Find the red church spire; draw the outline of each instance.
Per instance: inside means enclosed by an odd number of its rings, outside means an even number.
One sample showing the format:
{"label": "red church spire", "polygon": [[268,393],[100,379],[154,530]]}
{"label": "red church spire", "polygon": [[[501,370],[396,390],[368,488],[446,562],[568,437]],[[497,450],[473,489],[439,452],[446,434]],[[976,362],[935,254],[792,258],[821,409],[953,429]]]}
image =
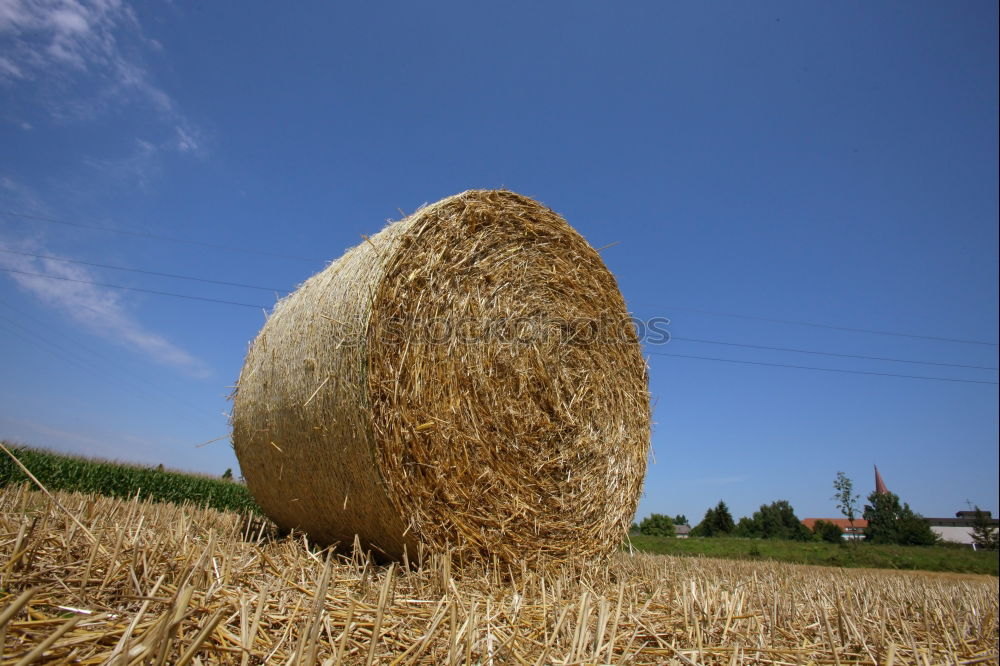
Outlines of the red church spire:
{"label": "red church spire", "polygon": [[875,472],[875,490],[876,494],[888,494],[889,492],[878,470],[877,465],[874,466]]}

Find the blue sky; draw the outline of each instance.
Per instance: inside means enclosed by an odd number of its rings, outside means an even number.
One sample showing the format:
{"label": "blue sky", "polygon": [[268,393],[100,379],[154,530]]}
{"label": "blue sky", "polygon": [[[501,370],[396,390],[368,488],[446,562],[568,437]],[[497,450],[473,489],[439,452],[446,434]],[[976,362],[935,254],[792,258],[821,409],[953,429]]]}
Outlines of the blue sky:
{"label": "blue sky", "polygon": [[[276,290],[289,289],[400,214],[467,188],[509,187],[562,213],[595,247],[620,243],[601,252],[637,317],[669,317],[672,342],[647,348],[655,407],[654,455],[639,512],[683,513],[695,520],[722,498],[738,518],[777,498],[790,500],[800,517],[835,515],[831,483],[844,470],[864,495],[873,488],[872,464],[878,464],[889,487],[924,515],[949,515],[969,502],[998,510],[998,340],[997,3],[813,3],[349,3],[144,3],[0,0],[0,269],[0,437],[56,449],[219,474],[237,464],[227,441],[197,445],[227,434],[226,397]],[[943,363],[927,365],[722,345],[718,342]],[[760,365],[778,364],[979,381],[962,383]],[[94,263],[264,287],[255,289],[113,270]],[[881,335],[764,320],[807,322],[924,336]],[[228,301],[208,302],[100,286],[93,282]]]}

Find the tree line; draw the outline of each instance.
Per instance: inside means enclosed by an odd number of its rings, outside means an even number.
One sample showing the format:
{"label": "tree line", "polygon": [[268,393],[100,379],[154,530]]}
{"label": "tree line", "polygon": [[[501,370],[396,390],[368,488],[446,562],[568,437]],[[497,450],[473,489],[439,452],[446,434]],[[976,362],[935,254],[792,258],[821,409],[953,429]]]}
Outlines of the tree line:
{"label": "tree line", "polygon": [[[703,519],[692,528],[688,534],[692,537],[711,537],[732,536],[750,538],[771,538],[806,541],[814,539],[814,533],[800,522],[788,501],[779,500],[768,505],[763,505],[751,517],[744,517],[735,523],[728,506],[722,500],[716,506],[707,510]],[[669,516],[654,513],[632,527],[642,534],[656,536],[676,536],[676,525],[689,525],[682,515],[674,518]],[[835,525],[829,524],[837,530],[836,539],[840,539],[840,530]]]}
{"label": "tree line", "polygon": [[[835,543],[841,542],[844,534],[839,525],[819,519],[811,530],[802,523],[787,500],[779,500],[763,505],[750,516],[735,522],[727,505],[721,500],[716,506],[708,509],[700,522],[690,529],[689,537],[736,537],[801,541],[820,540]],[[879,493],[874,491],[867,498],[868,502],[860,512],[867,524],[863,532],[864,540],[873,543],[907,545],[933,545],[939,540],[927,521],[892,492]],[[632,525],[633,531],[652,536],[675,536],[677,525],[689,525],[686,516],[680,515],[673,517],[655,513]],[[838,472],[834,485],[837,506],[852,526],[857,517],[859,496],[853,492],[853,482],[842,472]],[[991,527],[987,515],[977,507],[975,524],[972,529],[972,536],[978,548],[997,548],[997,530]]]}

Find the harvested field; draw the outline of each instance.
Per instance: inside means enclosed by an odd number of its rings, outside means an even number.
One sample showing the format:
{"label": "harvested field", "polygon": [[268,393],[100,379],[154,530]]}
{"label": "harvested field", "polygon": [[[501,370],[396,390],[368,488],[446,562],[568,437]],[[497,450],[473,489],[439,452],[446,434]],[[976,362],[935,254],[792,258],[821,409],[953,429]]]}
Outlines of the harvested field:
{"label": "harvested field", "polygon": [[277,538],[269,524],[214,510],[65,493],[52,499],[23,485],[0,489],[0,628],[4,664],[64,661],[83,663],[411,663],[582,664],[603,663],[676,664],[709,663],[996,663],[998,645],[998,580],[993,577],[834,569],[783,564],[624,554],[596,567],[585,563],[516,568],[475,565],[463,568],[445,558],[378,568],[362,555],[335,555],[309,547],[300,536]]}

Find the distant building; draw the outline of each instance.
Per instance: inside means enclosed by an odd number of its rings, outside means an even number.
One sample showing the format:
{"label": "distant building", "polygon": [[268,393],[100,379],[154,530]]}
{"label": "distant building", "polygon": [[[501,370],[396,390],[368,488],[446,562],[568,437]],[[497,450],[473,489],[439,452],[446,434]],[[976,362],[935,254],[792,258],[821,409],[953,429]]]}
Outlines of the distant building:
{"label": "distant building", "polygon": [[[932,531],[942,540],[969,545],[973,545],[972,530],[975,523],[975,511],[963,510],[956,513],[954,518],[924,518],[930,525]],[[1000,520],[993,518],[990,511],[983,511],[990,523],[995,529],[1000,528]]]}
{"label": "distant building", "polygon": [[[956,513],[954,518],[925,518],[934,532],[941,540],[968,545],[973,545],[972,532],[976,512],[972,510],[963,510]],[[853,528],[846,518],[806,518],[801,521],[808,529],[813,530],[816,522],[822,520],[837,525],[844,532],[843,539],[864,539],[864,529],[869,525],[865,519],[856,519],[853,524]],[[876,466],[874,467],[875,477],[875,494],[887,494],[889,491]],[[1000,520],[992,518],[991,512],[984,511],[992,526],[1000,530]]]}
{"label": "distant building", "polygon": [[[957,511],[954,518],[925,518],[934,532],[941,540],[968,545],[973,545],[972,533],[976,512],[971,510]],[[889,493],[875,465],[875,493]],[[990,524],[995,528],[1000,525],[1000,521],[991,517],[991,512],[985,511],[986,516],[990,519]]]}
{"label": "distant building", "polygon": [[[692,528],[688,525],[675,525],[674,528],[675,533],[674,536],[678,538],[688,538]],[[637,525],[631,528],[629,532],[629,536],[642,536]]]}
{"label": "distant building", "polygon": [[816,522],[821,520],[826,522],[835,524],[842,530],[844,539],[864,539],[864,529],[869,525],[867,521],[859,518],[854,520],[853,525],[845,518],[806,518],[801,521],[810,531],[814,530]]}
{"label": "distant building", "polygon": [[[808,529],[813,530],[816,522],[820,520],[837,525],[842,530],[844,539],[849,540],[859,540],[864,538],[864,532],[868,525],[867,521],[861,518],[856,518],[852,523],[845,518],[806,518],[801,521]],[[878,494],[886,494],[889,492],[885,483],[880,474],[876,465],[874,466],[875,480],[875,492]]]}

